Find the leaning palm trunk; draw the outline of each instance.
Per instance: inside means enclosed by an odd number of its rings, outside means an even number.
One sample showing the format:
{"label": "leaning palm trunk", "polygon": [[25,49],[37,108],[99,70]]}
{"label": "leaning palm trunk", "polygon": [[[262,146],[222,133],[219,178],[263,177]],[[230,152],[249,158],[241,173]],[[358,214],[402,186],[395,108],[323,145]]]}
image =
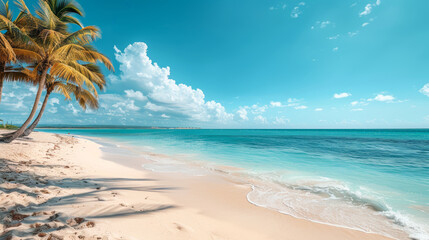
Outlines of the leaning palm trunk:
{"label": "leaning palm trunk", "polygon": [[0,101],[1,103],[2,93],[3,87],[4,77],[5,65],[2,63],[0,63]]}
{"label": "leaning palm trunk", "polygon": [[0,76],[0,103],[1,101],[2,96],[3,82],[3,78],[4,77]]}
{"label": "leaning palm trunk", "polygon": [[48,91],[45,96],[43,103],[38,115],[31,125],[27,128],[21,136],[26,136],[30,135],[38,124],[43,115],[45,109],[50,95],[50,92]]}
{"label": "leaning palm trunk", "polygon": [[38,106],[45,84],[47,73],[49,69],[49,66],[45,66],[41,75],[38,89],[33,107],[29,117],[27,119],[21,127],[15,132],[10,136],[7,136],[0,139],[0,142],[4,142],[9,143],[11,142],[23,134],[25,130],[35,116]]}

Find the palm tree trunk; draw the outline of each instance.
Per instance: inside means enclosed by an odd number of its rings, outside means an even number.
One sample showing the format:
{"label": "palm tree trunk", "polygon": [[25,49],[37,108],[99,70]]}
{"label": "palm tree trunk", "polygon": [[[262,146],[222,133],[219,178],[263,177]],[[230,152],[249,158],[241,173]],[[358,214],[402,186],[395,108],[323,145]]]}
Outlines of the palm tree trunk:
{"label": "palm tree trunk", "polygon": [[30,135],[38,124],[43,115],[45,109],[50,95],[50,92],[48,91],[45,96],[43,103],[38,115],[31,125],[27,128],[21,136],[26,136]]}
{"label": "palm tree trunk", "polygon": [[1,102],[2,96],[3,82],[3,77],[1,73],[0,76],[0,104]]}
{"label": "palm tree trunk", "polygon": [[5,64],[1,63],[0,64],[0,101],[1,103],[2,93],[3,87],[4,77],[4,73],[6,66],[5,68]]}
{"label": "palm tree trunk", "polygon": [[0,139],[0,142],[4,142],[9,143],[11,142],[23,134],[25,130],[32,120],[33,119],[38,107],[38,104],[40,100],[45,84],[47,73],[49,69],[49,66],[44,66],[44,68],[42,74],[40,78],[38,89],[33,107],[29,117],[27,119],[21,127],[15,132],[10,136],[6,136]]}

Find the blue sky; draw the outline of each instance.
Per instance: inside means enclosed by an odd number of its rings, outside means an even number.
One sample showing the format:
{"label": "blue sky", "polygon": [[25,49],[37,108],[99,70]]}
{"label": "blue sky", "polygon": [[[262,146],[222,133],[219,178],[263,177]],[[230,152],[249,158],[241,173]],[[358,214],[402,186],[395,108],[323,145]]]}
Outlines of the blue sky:
{"label": "blue sky", "polygon": [[[110,124],[164,126],[189,126],[219,128],[410,128],[429,127],[429,58],[428,1],[378,0],[306,0],[302,1],[246,0],[189,1],[159,0],[146,1],[136,0],[119,1],[105,0],[79,1],[87,14],[82,20],[85,25],[98,25],[104,35],[96,43],[97,48],[111,59],[116,69],[115,73],[106,72],[109,82],[107,91],[100,93],[101,109],[84,112],[75,103],[64,101],[60,95],[53,96],[41,124]],[[0,110],[0,118],[18,123],[26,119],[34,97],[34,90],[25,85],[6,83]],[[33,6],[35,1],[27,1],[29,6]]]}

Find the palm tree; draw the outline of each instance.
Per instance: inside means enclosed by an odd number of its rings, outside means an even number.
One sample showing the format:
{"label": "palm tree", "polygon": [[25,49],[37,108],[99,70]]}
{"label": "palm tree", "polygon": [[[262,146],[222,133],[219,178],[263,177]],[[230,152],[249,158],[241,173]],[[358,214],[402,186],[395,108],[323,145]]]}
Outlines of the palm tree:
{"label": "palm tree", "polygon": [[91,92],[96,91],[92,83],[102,82],[100,76],[89,70],[81,62],[93,63],[102,62],[109,70],[113,70],[113,66],[107,57],[97,51],[89,44],[99,37],[100,33],[98,28],[93,26],[86,27],[72,33],[67,33],[67,25],[59,20],[49,7],[48,3],[43,0],[39,1],[40,9],[36,11],[38,17],[34,17],[28,10],[23,0],[17,0],[23,16],[21,20],[27,22],[30,27],[23,32],[15,23],[0,15],[0,23],[4,24],[14,41],[14,48],[15,54],[20,55],[26,62],[34,65],[33,72],[37,73],[37,78],[38,88],[33,106],[30,114],[28,118],[20,128],[11,136],[7,136],[0,139],[3,142],[11,142],[22,134],[30,123],[34,116],[43,91],[48,73],[55,78],[61,78],[67,81],[72,80],[80,86],[85,84]]}
{"label": "palm tree", "polygon": [[[46,94],[40,110],[38,115],[31,125],[27,128],[21,136],[28,136],[35,129],[42,117],[51,93],[56,92],[64,95],[67,100],[72,100],[70,95],[74,95],[76,100],[82,108],[82,109],[86,110],[88,108],[93,109],[97,109],[98,105],[97,92],[93,92],[89,91],[85,88],[71,82],[68,82],[63,79],[58,78],[56,79],[48,75],[46,83]],[[96,74],[99,75],[103,82],[101,83],[95,83],[102,91],[106,83],[103,75],[100,68],[96,65],[92,64],[88,64],[84,66]]]}

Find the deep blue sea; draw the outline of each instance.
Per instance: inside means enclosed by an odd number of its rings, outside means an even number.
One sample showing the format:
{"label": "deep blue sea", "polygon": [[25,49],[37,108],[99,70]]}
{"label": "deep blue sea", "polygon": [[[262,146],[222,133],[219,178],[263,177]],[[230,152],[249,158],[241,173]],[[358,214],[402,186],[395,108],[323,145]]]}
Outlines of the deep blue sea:
{"label": "deep blue sea", "polygon": [[404,230],[412,239],[429,239],[429,130],[242,130],[118,129],[42,129],[46,132],[67,133],[90,137],[102,138],[122,146],[129,146],[142,152],[160,154],[159,159],[153,159],[155,155],[150,155],[154,163],[141,166],[154,171],[184,171],[186,163],[198,163],[208,169],[224,166],[237,167],[222,171],[235,177],[240,177],[252,184],[253,191],[248,194],[248,200],[257,205],[273,209],[283,213],[318,222],[374,232],[402,239]]}

